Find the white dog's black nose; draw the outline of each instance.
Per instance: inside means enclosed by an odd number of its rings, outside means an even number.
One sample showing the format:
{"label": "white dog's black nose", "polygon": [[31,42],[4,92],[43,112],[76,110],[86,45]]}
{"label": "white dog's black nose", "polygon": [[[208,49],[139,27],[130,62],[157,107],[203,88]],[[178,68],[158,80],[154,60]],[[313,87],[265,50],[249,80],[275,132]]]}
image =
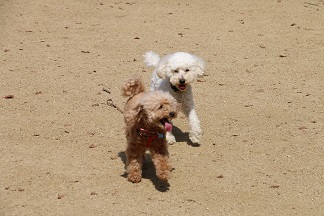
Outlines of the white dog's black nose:
{"label": "white dog's black nose", "polygon": [[185,79],[180,79],[179,82],[181,84],[185,84]]}
{"label": "white dog's black nose", "polygon": [[174,117],[175,116],[175,112],[171,112],[169,113],[170,117]]}

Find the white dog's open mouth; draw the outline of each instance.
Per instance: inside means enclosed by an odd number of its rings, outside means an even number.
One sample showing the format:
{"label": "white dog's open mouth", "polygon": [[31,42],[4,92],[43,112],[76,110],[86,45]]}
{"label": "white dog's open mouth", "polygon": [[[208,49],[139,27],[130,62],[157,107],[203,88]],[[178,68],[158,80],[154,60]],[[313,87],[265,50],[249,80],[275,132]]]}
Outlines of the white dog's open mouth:
{"label": "white dog's open mouth", "polygon": [[159,121],[163,124],[163,125],[166,131],[168,132],[172,131],[172,125],[167,118],[164,118]]}
{"label": "white dog's open mouth", "polygon": [[181,91],[182,89],[182,91],[186,89],[186,85],[184,84],[179,84],[178,87]]}

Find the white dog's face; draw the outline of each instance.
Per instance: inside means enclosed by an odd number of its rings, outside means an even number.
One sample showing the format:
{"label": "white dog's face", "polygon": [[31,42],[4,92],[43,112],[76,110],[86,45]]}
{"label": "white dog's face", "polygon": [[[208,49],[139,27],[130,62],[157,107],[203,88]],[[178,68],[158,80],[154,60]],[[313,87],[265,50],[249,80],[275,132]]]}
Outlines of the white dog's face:
{"label": "white dog's face", "polygon": [[171,84],[177,88],[182,91],[185,91],[188,85],[189,85],[197,79],[198,74],[196,73],[194,68],[190,67],[179,67],[174,69],[173,69],[169,72],[169,76]]}
{"label": "white dog's face", "polygon": [[159,77],[163,79],[167,77],[169,78],[172,85],[181,91],[185,91],[190,84],[196,80],[198,76],[203,76],[205,68],[205,64],[203,60],[198,57],[188,53],[182,52],[178,52],[173,54],[166,56],[159,61],[157,68],[157,73]]}

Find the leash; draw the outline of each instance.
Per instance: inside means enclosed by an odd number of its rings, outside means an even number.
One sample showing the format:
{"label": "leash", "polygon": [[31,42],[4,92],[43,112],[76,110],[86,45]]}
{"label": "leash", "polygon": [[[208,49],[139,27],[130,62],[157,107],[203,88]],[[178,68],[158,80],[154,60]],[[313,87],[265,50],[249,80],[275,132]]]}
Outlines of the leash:
{"label": "leash", "polygon": [[113,99],[108,99],[107,101],[107,105],[108,105],[116,109],[121,113],[123,114],[123,112],[121,108],[120,108],[116,105],[114,103],[112,100]]}
{"label": "leash", "polygon": [[147,140],[146,147],[148,148],[150,147],[153,140],[158,139],[163,139],[165,136],[164,135],[157,132],[153,132],[146,130],[142,128],[141,128],[137,129],[138,136],[139,134],[141,137],[145,137]]}

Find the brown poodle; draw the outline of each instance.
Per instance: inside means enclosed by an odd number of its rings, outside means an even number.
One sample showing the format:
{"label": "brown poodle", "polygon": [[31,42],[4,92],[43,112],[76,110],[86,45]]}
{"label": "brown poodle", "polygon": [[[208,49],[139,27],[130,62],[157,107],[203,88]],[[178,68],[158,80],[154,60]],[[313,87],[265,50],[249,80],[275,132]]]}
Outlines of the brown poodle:
{"label": "brown poodle", "polygon": [[144,154],[146,150],[150,151],[152,159],[156,169],[156,176],[163,181],[168,181],[171,168],[169,164],[169,157],[167,141],[165,137],[167,131],[172,131],[172,125],[170,122],[171,119],[176,117],[180,106],[176,101],[169,93],[165,93],[161,91],[144,92],[144,86],[139,78],[134,78],[127,81],[123,86],[123,95],[129,97],[124,109],[124,118],[126,126],[126,136],[127,140],[126,159],[127,157],[126,166],[127,176],[129,181],[135,183],[140,182],[142,177],[142,168],[144,160]]}

